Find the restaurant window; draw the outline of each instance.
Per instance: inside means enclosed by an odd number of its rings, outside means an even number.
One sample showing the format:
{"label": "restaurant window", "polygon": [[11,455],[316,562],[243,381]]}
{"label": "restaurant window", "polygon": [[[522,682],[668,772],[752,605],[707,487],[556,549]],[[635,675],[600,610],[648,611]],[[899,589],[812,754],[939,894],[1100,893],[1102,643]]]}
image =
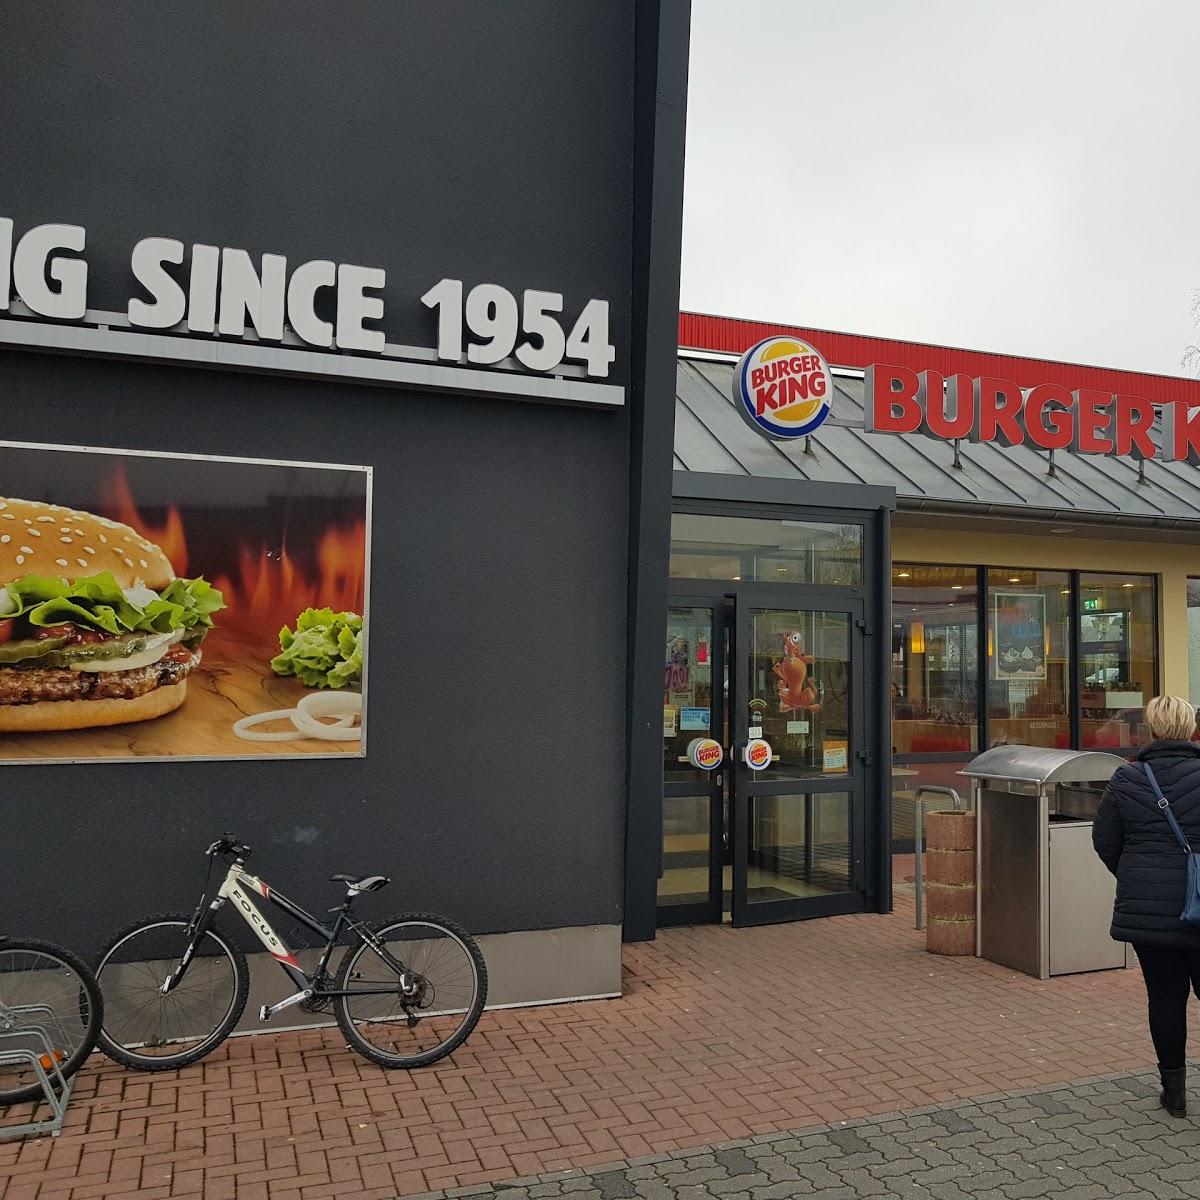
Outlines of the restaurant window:
{"label": "restaurant window", "polygon": [[978,750],[978,599],[977,572],[973,567],[897,564],[893,566],[892,649],[893,752],[897,755],[968,752]]}
{"label": "restaurant window", "polygon": [[863,579],[863,526],[851,524],[675,513],[672,518],[670,576],[676,578],[861,586]]}
{"label": "restaurant window", "polygon": [[[1052,748],[1072,748],[1074,732],[1082,748],[1105,748],[1128,756],[1149,740],[1143,707],[1157,690],[1157,582],[1153,576],[987,567],[985,598],[978,595],[979,567],[901,563],[893,564],[891,651],[893,840],[898,849],[911,845],[915,796],[920,785],[962,790],[962,764],[985,745],[1020,744]],[[1200,579],[1188,580],[1189,698],[1200,707]],[[986,701],[986,735],[978,727],[980,699]],[[936,793],[927,796],[927,807],[939,807],[945,798]],[[1078,724],[1073,728],[1072,701],[1078,688]],[[1079,602],[1072,631],[1072,595]],[[1078,634],[1078,658],[1072,647]]]}
{"label": "restaurant window", "polygon": [[1071,742],[1069,694],[1070,578],[1067,572],[1006,568],[988,569],[987,614],[987,671],[988,741],[991,746],[1010,744],[1069,749]]}
{"label": "restaurant window", "polygon": [[[1079,666],[1082,746],[1086,748],[1109,748],[1120,754],[1150,741],[1144,718],[1144,706],[1156,691],[1156,598],[1154,577],[1111,574],[1081,573],[1079,583]],[[1192,618],[1189,606],[1189,648]]]}
{"label": "restaurant window", "polygon": [[[897,850],[908,850],[913,845],[916,795],[923,785],[964,791],[959,772],[978,747],[979,675],[979,616],[978,573],[976,567],[895,564],[892,569],[891,691],[893,711],[892,740],[895,759],[892,770],[892,839]],[[952,801],[938,792],[925,795],[926,810],[949,806]]]}
{"label": "restaurant window", "polygon": [[1187,624],[1189,699],[1193,705],[1200,707],[1200,578],[1190,577],[1187,581]]}

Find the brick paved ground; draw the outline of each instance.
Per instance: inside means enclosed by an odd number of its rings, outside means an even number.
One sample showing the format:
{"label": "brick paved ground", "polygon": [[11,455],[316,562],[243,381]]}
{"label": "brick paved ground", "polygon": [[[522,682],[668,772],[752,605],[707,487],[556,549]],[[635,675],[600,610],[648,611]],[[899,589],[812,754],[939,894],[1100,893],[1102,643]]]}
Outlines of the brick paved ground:
{"label": "brick paved ground", "polygon": [[0,1196],[3,1200],[198,1197],[208,1200],[377,1200],[619,1160],[1145,1067],[1153,1059],[1144,1028],[1144,1000],[1137,972],[1110,972],[1039,982],[975,960],[928,957],[904,912],[889,917],[858,916],[747,930],[711,927],[667,931],[654,943],[627,948],[624,1000],[490,1013],[453,1061],[410,1074],[382,1072],[346,1050],[333,1030],[236,1039],[194,1068],[150,1077],[100,1062],[83,1072],[62,1137],[0,1146]]}
{"label": "brick paved ground", "polygon": [[[913,1197],[922,1200],[1030,1200],[1047,1195],[1059,1200],[1126,1200],[1133,1197],[1163,1200],[1200,1196],[1200,1167],[1194,1125],[1168,1117],[1157,1105],[1154,1076],[1119,1077],[801,1132],[773,1134],[598,1169],[510,1181],[471,1192],[511,1200],[562,1197],[577,1200],[693,1200],[707,1196],[731,1200],[785,1200],[792,1197],[832,1200],[865,1197]],[[443,1200],[447,1193],[439,1191],[420,1200]]]}

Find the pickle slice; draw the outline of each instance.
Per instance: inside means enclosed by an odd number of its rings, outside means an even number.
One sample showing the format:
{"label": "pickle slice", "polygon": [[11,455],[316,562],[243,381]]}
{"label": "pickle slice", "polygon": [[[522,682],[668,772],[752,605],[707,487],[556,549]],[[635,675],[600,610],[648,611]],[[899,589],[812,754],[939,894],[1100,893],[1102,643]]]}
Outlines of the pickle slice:
{"label": "pickle slice", "polygon": [[69,668],[83,662],[96,662],[123,658],[145,651],[149,635],[135,634],[116,637],[98,642],[67,646],[55,650],[38,660],[38,665],[60,668]]}
{"label": "pickle slice", "polygon": [[22,639],[0,644],[0,666],[35,660],[41,665],[46,656],[66,646],[68,640],[66,636],[39,639]]}
{"label": "pickle slice", "polygon": [[104,661],[123,658],[146,650],[149,635],[140,633],[111,638],[100,642],[70,645],[66,636],[41,639],[25,639],[0,644],[0,666],[12,665],[45,668],[65,669],[82,662]]}

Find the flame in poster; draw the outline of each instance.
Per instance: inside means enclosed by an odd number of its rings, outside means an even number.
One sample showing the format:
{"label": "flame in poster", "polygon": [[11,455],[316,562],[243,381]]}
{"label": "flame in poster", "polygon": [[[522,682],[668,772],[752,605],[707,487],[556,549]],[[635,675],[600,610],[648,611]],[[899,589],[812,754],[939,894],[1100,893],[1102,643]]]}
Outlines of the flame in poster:
{"label": "flame in poster", "polygon": [[242,548],[237,577],[222,575],[215,582],[227,598],[234,596],[240,598],[226,616],[226,623],[241,622],[251,627],[276,627],[292,621],[298,611],[308,607],[330,607],[336,610],[362,611],[365,567],[365,526],[361,521],[347,528],[329,527],[323,531],[316,546],[316,574],[306,574],[291,557],[285,545],[276,550]]}
{"label": "flame in poster", "polygon": [[[366,552],[365,521],[358,520],[348,524],[329,523],[308,533],[303,554],[288,552],[289,530],[284,530],[278,545],[240,545],[234,554],[225,554],[226,564],[234,560],[237,565],[206,572],[230,606],[222,616],[221,625],[274,632],[306,607],[325,607],[362,613],[365,594]],[[186,575],[190,552],[184,518],[176,505],[168,506],[163,524],[151,523],[139,510],[123,463],[106,482],[102,494],[105,513],[126,524],[163,549],[178,576]]]}
{"label": "flame in poster", "polygon": [[106,511],[111,518],[131,527],[152,543],[160,547],[172,565],[177,576],[187,577],[188,553],[182,517],[177,507],[172,504],[167,511],[165,524],[158,526],[144,519],[136,506],[123,463],[116,470],[102,489],[101,499]]}

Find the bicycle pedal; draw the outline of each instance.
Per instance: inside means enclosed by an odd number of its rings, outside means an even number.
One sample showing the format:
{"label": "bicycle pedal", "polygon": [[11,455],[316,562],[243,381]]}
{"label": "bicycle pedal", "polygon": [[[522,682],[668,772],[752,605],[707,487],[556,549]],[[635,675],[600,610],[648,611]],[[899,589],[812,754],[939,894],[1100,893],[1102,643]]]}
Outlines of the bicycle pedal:
{"label": "bicycle pedal", "polygon": [[270,1006],[266,1005],[261,1005],[259,1012],[259,1018],[260,1022],[265,1022],[269,1020],[272,1014]]}

